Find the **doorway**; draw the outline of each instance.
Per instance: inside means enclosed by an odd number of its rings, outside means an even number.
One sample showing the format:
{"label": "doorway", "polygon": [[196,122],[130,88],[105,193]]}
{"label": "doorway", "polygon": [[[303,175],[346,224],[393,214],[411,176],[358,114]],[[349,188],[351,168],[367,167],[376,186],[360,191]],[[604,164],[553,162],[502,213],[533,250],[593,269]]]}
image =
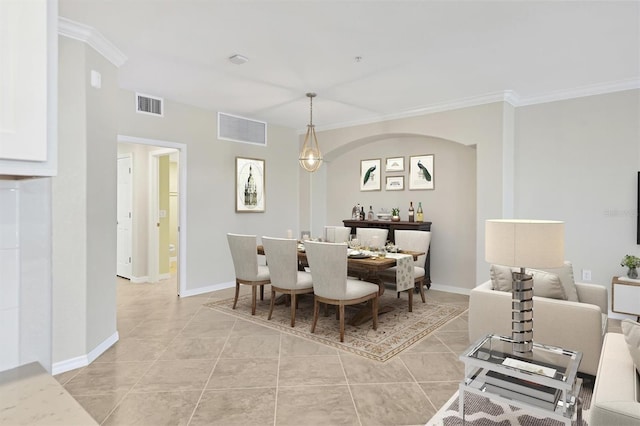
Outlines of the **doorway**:
{"label": "doorway", "polygon": [[[129,279],[133,282],[156,282],[175,277],[177,295],[183,294],[186,288],[186,240],[186,162],[187,150],[186,145],[174,142],[119,135],[118,140],[119,162],[124,152],[130,152],[132,174],[131,229],[131,255]],[[118,259],[125,259],[124,244],[118,244]]]}

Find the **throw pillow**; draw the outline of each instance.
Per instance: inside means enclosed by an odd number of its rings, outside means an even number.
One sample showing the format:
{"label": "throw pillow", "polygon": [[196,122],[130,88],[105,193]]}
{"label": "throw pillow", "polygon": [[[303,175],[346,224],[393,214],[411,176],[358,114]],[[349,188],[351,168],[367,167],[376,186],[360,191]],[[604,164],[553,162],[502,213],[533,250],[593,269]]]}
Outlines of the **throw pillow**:
{"label": "throw pillow", "polygon": [[528,269],[525,271],[533,276],[533,292],[534,296],[550,298],[563,300],[567,300],[565,290],[558,275],[539,270],[532,269]]}
{"label": "throw pillow", "polygon": [[507,266],[492,264],[490,268],[490,276],[492,284],[492,289],[495,290],[512,292],[512,269]]}
{"label": "throw pillow", "polygon": [[577,291],[574,278],[572,265],[570,261],[565,261],[563,266],[559,268],[541,268],[541,270],[554,274],[558,276],[564,288],[566,299],[567,300],[575,302],[579,302]]}
{"label": "throw pillow", "polygon": [[632,358],[637,371],[640,375],[640,323],[627,319],[621,321],[622,332],[623,332],[628,349]]}

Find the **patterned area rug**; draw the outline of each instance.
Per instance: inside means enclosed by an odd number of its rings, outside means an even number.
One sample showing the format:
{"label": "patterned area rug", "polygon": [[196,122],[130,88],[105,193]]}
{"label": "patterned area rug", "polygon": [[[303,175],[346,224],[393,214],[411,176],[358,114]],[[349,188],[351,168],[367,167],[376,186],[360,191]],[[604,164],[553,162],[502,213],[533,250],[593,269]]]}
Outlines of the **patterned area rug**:
{"label": "patterned area rug", "polygon": [[[373,330],[371,319],[360,326],[345,325],[345,336],[343,344],[339,340],[339,323],[335,315],[335,307],[330,307],[329,316],[323,316],[323,307],[314,333],[310,332],[313,316],[313,295],[306,295],[299,297],[295,328],[290,327],[290,307],[283,305],[275,305],[271,321],[268,318],[270,292],[266,291],[264,301],[257,300],[256,316],[251,316],[251,300],[249,295],[240,296],[236,309],[232,310],[233,298],[208,303],[203,306],[249,321],[321,343],[378,361],[385,361],[404,350],[466,311],[466,307],[452,304],[439,304],[430,302],[427,295],[427,303],[422,303],[419,295],[414,295],[413,312],[409,313],[406,294],[397,299],[393,291],[386,291],[380,299],[380,307],[392,307],[392,311],[379,316],[377,332]],[[346,306],[346,322],[361,309],[363,305]]]}
{"label": "patterned area rug", "polygon": [[[478,426],[511,426],[515,425],[526,426],[560,426],[565,424],[557,420],[538,415],[529,411],[467,392],[465,396],[465,425]],[[430,420],[426,426],[457,426],[464,425],[459,415],[459,395],[457,391]],[[571,426],[588,426],[589,412],[593,387],[593,382],[588,383],[584,381],[580,393],[583,405],[582,414],[582,423],[578,424],[575,414]]]}

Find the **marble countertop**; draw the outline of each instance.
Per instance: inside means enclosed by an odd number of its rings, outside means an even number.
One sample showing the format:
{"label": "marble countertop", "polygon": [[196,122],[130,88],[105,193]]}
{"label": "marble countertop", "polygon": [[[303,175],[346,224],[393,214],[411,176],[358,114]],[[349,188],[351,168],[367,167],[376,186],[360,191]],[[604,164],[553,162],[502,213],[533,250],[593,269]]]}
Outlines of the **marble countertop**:
{"label": "marble countertop", "polygon": [[94,425],[98,424],[70,394],[38,363],[31,363],[9,370],[0,372],[0,425]]}

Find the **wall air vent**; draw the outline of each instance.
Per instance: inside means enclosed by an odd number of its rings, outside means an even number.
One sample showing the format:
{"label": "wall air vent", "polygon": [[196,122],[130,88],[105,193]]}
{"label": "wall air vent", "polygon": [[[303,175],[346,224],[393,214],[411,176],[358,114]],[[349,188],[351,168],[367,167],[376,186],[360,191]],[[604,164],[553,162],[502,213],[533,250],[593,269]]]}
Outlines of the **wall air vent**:
{"label": "wall air vent", "polygon": [[163,116],[163,99],[161,98],[151,96],[138,93],[136,93],[136,112],[141,113],[148,114],[158,116]]}
{"label": "wall air vent", "polygon": [[218,115],[218,139],[233,141],[238,142],[249,143],[266,146],[267,142],[267,123],[219,112]]}

